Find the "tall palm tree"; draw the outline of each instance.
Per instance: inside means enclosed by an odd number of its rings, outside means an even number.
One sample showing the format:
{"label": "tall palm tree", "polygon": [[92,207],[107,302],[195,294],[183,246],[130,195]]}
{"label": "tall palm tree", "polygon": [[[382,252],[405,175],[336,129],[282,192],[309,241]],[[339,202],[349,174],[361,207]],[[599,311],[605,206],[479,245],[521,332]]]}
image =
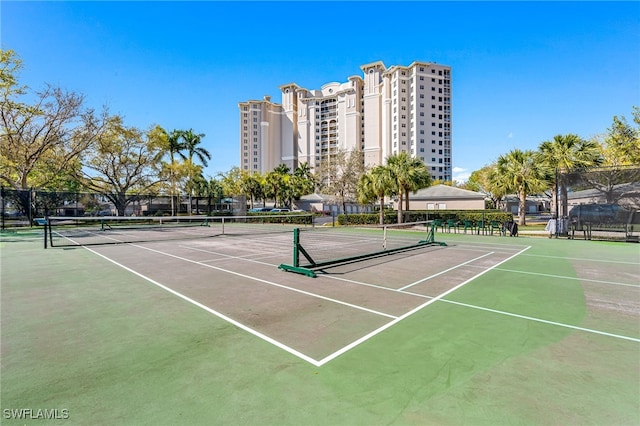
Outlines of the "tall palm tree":
{"label": "tall palm tree", "polygon": [[537,162],[537,155],[531,150],[523,151],[519,149],[514,149],[508,153],[499,157],[496,163],[496,173],[492,175],[497,185],[510,192],[514,192],[518,195],[519,201],[519,225],[525,225],[526,203],[527,195],[543,190],[547,183],[548,172],[544,165]]}
{"label": "tall palm tree", "polygon": [[549,180],[552,185],[552,202],[553,206],[552,210],[555,211],[560,206],[556,206],[556,189],[558,186],[561,192],[562,206],[559,210],[559,216],[567,216],[567,190],[565,180],[561,179],[557,182],[558,174],[563,174],[577,168],[593,166],[600,164],[600,151],[597,143],[590,141],[586,141],[574,134],[569,134],[565,135],[555,135],[552,141],[543,141],[538,148],[541,162],[545,164],[550,173]]}
{"label": "tall palm tree", "polygon": [[406,152],[400,152],[400,153],[392,155],[387,158],[387,165],[393,174],[399,199],[398,206],[398,223],[402,223],[403,211],[403,198],[405,201],[405,210],[409,211],[409,192],[430,186],[431,180],[430,175],[424,163],[417,158],[413,158]]}
{"label": "tall palm tree", "polygon": [[175,202],[174,198],[176,190],[175,185],[175,155],[178,155],[184,159],[186,158],[182,152],[185,148],[183,142],[181,141],[182,131],[175,129],[167,134],[167,145],[166,150],[169,154],[170,160],[170,192],[172,217],[176,214],[175,207]]}
{"label": "tall palm tree", "polygon": [[[181,132],[180,136],[182,140],[182,148],[187,154],[182,156],[189,160],[190,166],[193,166],[193,160],[194,156],[198,158],[204,167],[208,166],[207,160],[211,160],[211,154],[203,147],[199,146],[205,136],[204,134],[197,134],[190,128],[189,130]],[[191,211],[191,205],[192,191],[189,191],[189,214]],[[191,180],[193,167],[189,167],[189,180]]]}
{"label": "tall palm tree", "polygon": [[192,129],[181,132],[182,148],[187,154],[185,157],[192,161],[195,156],[205,168],[208,164],[207,161],[211,159],[211,155],[209,151],[199,145],[201,144],[205,134],[196,134]]}
{"label": "tall palm tree", "polygon": [[364,204],[373,201],[379,201],[379,221],[380,225],[384,225],[384,201],[386,195],[391,195],[395,187],[395,183],[391,168],[380,165],[374,167],[368,172],[361,175],[358,184],[358,194],[359,202]]}

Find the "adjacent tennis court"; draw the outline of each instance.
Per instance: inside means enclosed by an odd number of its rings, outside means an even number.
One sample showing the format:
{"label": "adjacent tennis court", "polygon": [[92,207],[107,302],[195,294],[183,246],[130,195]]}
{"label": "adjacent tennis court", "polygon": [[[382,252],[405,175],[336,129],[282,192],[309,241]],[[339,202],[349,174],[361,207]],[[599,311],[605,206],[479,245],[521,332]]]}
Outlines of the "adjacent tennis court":
{"label": "adjacent tennis court", "polygon": [[[120,223],[96,228],[67,224],[52,231],[61,239],[47,250],[42,250],[43,235],[2,237],[2,409],[67,409],[70,420],[79,423],[365,424],[550,424],[604,423],[633,424],[640,422],[640,369],[640,249],[634,244],[443,233],[431,234],[425,223],[401,229],[357,228],[319,228],[298,223],[230,222],[222,233],[214,224],[184,222],[170,231],[166,223],[143,232]],[[283,270],[297,255],[313,270],[315,278]],[[160,232],[164,238],[142,238]]]}

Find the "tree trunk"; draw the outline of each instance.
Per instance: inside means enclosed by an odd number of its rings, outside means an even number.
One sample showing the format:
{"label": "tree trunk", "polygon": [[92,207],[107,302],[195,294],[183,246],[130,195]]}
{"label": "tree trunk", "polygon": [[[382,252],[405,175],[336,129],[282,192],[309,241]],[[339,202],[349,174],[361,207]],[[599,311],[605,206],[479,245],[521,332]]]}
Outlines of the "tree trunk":
{"label": "tree trunk", "polygon": [[381,197],[380,198],[380,213],[379,217],[380,225],[384,225],[384,196],[383,196]]}
{"label": "tree trunk", "polygon": [[400,193],[399,192],[398,197],[399,195],[398,204],[397,222],[398,224],[402,223],[402,220],[403,210],[402,206],[403,198],[401,190]]}
{"label": "tree trunk", "polygon": [[526,197],[527,195],[525,191],[520,191],[519,194],[519,225],[522,226],[526,224],[526,216],[525,218],[526,212]]}

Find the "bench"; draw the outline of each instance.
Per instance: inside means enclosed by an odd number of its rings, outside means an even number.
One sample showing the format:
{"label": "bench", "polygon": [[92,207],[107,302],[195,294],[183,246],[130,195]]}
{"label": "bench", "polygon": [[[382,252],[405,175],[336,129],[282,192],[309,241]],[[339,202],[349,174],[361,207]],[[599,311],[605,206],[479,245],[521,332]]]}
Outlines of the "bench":
{"label": "bench", "polygon": [[591,223],[587,222],[579,223],[573,222],[570,226],[571,233],[570,234],[569,239],[575,239],[575,231],[582,232],[585,240],[591,240],[593,236],[593,231],[598,232],[618,234],[625,233],[625,241],[637,241],[639,237],[631,235],[634,230],[634,224],[613,223],[615,224],[607,223]]}

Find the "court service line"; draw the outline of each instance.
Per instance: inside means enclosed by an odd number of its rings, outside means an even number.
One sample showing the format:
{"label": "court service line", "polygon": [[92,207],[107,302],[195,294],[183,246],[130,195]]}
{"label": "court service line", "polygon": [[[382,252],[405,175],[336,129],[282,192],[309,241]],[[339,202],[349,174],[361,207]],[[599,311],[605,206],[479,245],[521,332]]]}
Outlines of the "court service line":
{"label": "court service line", "polygon": [[402,291],[406,289],[416,285],[433,278],[463,266],[480,259],[490,255],[494,254],[494,252],[490,252],[480,256],[472,259],[442,271],[414,282],[398,289],[398,291]]}
{"label": "court service line", "polygon": [[275,253],[267,256],[262,256],[255,258],[251,258],[247,256],[254,256],[254,254],[250,254],[238,256],[230,255],[220,252],[192,247],[184,246],[178,246],[188,250],[202,252],[214,255],[222,256],[223,258],[208,260],[199,262],[205,262],[209,263],[214,262],[229,260],[239,260],[271,266],[277,266],[279,265],[263,262],[256,259],[260,259],[277,256],[279,255]]}
{"label": "court service line", "polygon": [[277,347],[314,365],[319,366],[318,361],[288,346],[241,323],[231,318],[176,291],[120,263],[85,246],[84,248],[110,262],[122,268],[172,294],[220,318],[253,335],[260,338]]}
{"label": "court service line", "polygon": [[319,361],[319,366],[323,365],[348,351],[394,325],[412,315],[427,306],[441,299],[479,277],[490,271],[501,264],[506,262],[522,253],[532,247],[527,245],[527,247],[487,269],[474,276],[430,300],[393,320],[346,346],[324,358]]}
{"label": "court service line", "polygon": [[131,244],[132,246],[157,253],[163,255],[199,265],[248,279],[303,294],[313,297],[329,301],[330,302],[346,306],[378,315],[394,319],[397,318],[396,316],[370,309],[360,306],[324,296],[291,287],[281,284],[237,272],[186,258],[135,244]]}
{"label": "court service line", "polygon": [[[615,285],[632,287],[636,288],[640,288],[640,285],[610,281],[590,279],[586,278],[564,276],[526,271],[513,270],[511,269],[496,268],[495,270],[499,271],[508,272],[531,275],[542,276],[561,279],[583,281],[598,283]],[[470,265],[470,267],[481,268],[481,266]]]}

